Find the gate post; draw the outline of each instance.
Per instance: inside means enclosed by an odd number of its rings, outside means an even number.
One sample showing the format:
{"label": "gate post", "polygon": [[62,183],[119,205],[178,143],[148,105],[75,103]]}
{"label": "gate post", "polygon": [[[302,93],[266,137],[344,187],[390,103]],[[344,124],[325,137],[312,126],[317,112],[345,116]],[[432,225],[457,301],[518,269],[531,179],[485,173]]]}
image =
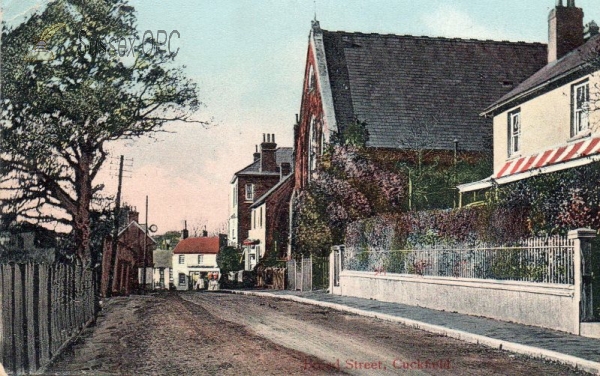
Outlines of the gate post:
{"label": "gate post", "polygon": [[596,236],[596,230],[588,229],[571,230],[568,234],[568,238],[574,240],[574,288],[573,307],[574,321],[573,319],[574,328],[573,333],[580,336],[581,322],[593,318],[593,309],[591,277],[591,242]]}

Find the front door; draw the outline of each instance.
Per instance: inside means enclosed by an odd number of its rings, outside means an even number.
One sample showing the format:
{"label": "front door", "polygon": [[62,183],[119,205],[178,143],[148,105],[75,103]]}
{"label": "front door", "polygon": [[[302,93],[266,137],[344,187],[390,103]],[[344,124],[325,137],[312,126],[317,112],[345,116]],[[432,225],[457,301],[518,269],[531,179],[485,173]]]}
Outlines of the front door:
{"label": "front door", "polygon": [[198,281],[200,277],[200,272],[189,272],[189,276],[188,281],[189,281],[188,290],[194,290],[198,283]]}

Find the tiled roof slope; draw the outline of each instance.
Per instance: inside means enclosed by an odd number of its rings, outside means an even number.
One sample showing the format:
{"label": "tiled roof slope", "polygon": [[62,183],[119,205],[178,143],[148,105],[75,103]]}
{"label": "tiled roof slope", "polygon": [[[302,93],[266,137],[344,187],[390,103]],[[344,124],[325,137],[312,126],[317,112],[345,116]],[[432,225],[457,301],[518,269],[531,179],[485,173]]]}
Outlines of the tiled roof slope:
{"label": "tiled roof slope", "polygon": [[[293,148],[289,147],[281,147],[276,150],[276,162],[279,167],[283,163],[292,163]],[[253,173],[260,173],[260,159],[255,161],[243,169],[237,172],[236,175],[240,174]]]}
{"label": "tiled roof slope", "polygon": [[[557,80],[564,77],[566,80],[573,79],[572,74],[577,75],[584,75],[590,72],[585,69],[588,62],[596,61],[596,69],[598,69],[598,53],[600,50],[600,35],[596,35],[588,40],[584,45],[566,55],[560,59],[553,62],[547,65],[523,82],[514,89],[502,97],[489,107],[485,112],[492,112],[497,108],[543,85],[550,84],[553,80]],[[552,89],[553,85],[549,85],[547,89]],[[521,58],[526,59],[528,55]]]}
{"label": "tiled roof slope", "polygon": [[490,121],[480,117],[479,113],[491,103],[544,66],[547,60],[546,45],[536,43],[484,41],[323,31],[323,39],[337,122],[341,127],[356,118],[367,123],[370,136],[368,146],[386,148],[410,148],[414,138],[424,131],[432,136],[425,147],[433,149],[453,149],[454,139],[458,139],[460,150],[480,151],[490,146],[485,141],[491,139],[492,129]]}
{"label": "tiled roof slope", "polygon": [[220,249],[220,238],[216,236],[214,237],[204,237],[188,238],[180,241],[177,245],[173,251],[174,254],[218,254]]}

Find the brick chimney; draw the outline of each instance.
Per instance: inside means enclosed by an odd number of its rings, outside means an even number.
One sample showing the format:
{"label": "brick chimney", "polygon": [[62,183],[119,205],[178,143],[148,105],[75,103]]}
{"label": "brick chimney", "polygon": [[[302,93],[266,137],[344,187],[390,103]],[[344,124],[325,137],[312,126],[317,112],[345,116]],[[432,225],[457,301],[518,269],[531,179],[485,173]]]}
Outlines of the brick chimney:
{"label": "brick chimney", "polygon": [[131,207],[128,211],[128,224],[134,221],[138,223],[139,223],[139,212],[132,208]]}
{"label": "brick chimney", "polygon": [[259,151],[258,150],[258,145],[255,145],[255,153],[253,155],[253,161],[255,162],[260,159],[261,155]]}
{"label": "brick chimney", "polygon": [[584,43],[583,32],[583,18],[584,14],[582,9],[575,6],[575,0],[566,0],[567,4],[565,7],[562,0],[557,0],[557,6],[549,13],[549,31],[548,54],[548,63],[552,63],[580,46]]}
{"label": "brick chimney", "polygon": [[189,232],[187,228],[187,221],[185,221],[184,224],[184,229],[182,230],[182,234],[181,239],[184,240],[188,238],[189,236]]}
{"label": "brick chimney", "polygon": [[278,172],[278,168],[276,160],[276,153],[277,145],[275,142],[275,134],[263,134],[263,141],[260,146],[261,149],[260,154],[261,161],[260,172]]}
{"label": "brick chimney", "polygon": [[600,33],[600,29],[598,25],[593,21],[592,21],[584,26],[584,40],[586,41]]}
{"label": "brick chimney", "polygon": [[280,173],[280,180],[281,180],[290,174],[291,170],[291,164],[287,162],[283,162],[282,164],[281,162]]}

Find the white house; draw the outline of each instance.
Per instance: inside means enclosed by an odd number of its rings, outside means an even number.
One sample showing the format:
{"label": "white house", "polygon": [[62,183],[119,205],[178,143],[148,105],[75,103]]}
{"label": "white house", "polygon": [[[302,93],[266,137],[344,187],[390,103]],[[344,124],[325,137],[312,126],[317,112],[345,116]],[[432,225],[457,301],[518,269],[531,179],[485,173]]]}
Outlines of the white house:
{"label": "white house", "polygon": [[[548,64],[490,106],[481,114],[487,117],[493,117],[494,159],[494,172],[492,176],[481,181],[465,184],[458,187],[461,193],[474,192],[492,187],[494,184],[501,185],[528,178],[532,176],[563,170],[595,162],[600,160],[600,113],[598,106],[600,62],[598,56],[600,41],[598,26],[592,21],[584,27],[582,9],[576,7],[573,0],[564,5],[561,1],[549,14]],[[529,58],[524,55],[517,58]]]}
{"label": "white house", "polygon": [[160,290],[169,289],[170,285],[174,283],[173,270],[172,266],[173,256],[173,250],[165,249],[158,249],[154,251],[153,257],[154,265],[152,278],[153,282],[153,288],[156,290]]}
{"label": "white house", "polygon": [[208,278],[208,276],[214,274],[220,277],[220,270],[217,264],[216,258],[221,248],[226,246],[226,235],[220,235],[213,237],[207,237],[187,238],[180,241],[173,251],[172,259],[173,281],[178,290],[186,290],[193,289],[197,281],[201,278]]}

